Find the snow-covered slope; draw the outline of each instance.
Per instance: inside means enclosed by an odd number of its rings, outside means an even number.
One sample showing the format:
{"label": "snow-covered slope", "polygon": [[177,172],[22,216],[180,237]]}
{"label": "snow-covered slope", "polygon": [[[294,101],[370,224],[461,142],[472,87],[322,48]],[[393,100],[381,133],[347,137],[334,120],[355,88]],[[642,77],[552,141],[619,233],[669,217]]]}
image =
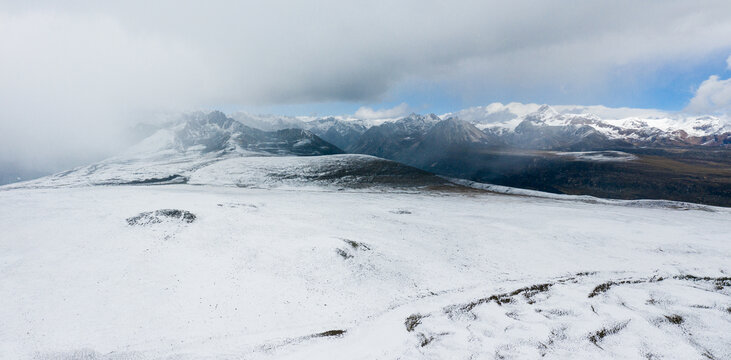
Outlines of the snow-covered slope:
{"label": "snow-covered slope", "polygon": [[[437,177],[424,171],[373,156],[349,154],[320,155],[339,150],[305,129],[260,131],[216,112],[196,115],[172,127],[160,130],[126,153],[105,161],[37,180],[0,187],[0,359],[319,359],[422,359],[518,358],[523,359],[662,359],[731,358],[731,245],[727,238],[731,212],[726,208],[662,201],[619,201],[542,193]],[[372,142],[368,146],[435,144],[431,148],[489,143],[487,135],[463,120],[414,115],[367,130],[389,132],[394,142]],[[620,152],[581,152],[555,155],[619,159],[633,155]],[[553,124],[558,116],[547,109],[525,115],[528,121]]]}
{"label": "snow-covered slope", "polygon": [[259,188],[288,187],[295,187],[299,189],[303,187],[318,188],[326,187],[349,188],[377,187],[400,188],[414,188],[440,186],[460,187],[444,179],[423,171],[398,163],[366,155],[345,154],[339,155],[308,157],[241,157],[226,159],[190,173],[188,183],[196,185],[216,185]]}
{"label": "snow-covered slope", "polygon": [[308,131],[296,129],[289,129],[267,132],[248,127],[218,112],[206,114],[194,114],[177,125],[160,130],[121,155],[90,165],[30,181],[8,185],[3,189],[105,185],[127,185],[188,183],[195,184],[211,184],[233,186],[298,186],[323,185],[355,187],[370,186],[410,187],[444,185],[449,182],[426,172],[394,162],[366,155],[344,154],[334,155],[341,151]]}
{"label": "snow-covered slope", "polygon": [[263,156],[254,153],[247,156],[194,153],[171,158],[147,159],[139,161],[112,159],[92,165],[29,181],[4,186],[0,189],[76,187],[106,185],[148,185],[187,184],[267,188],[280,187],[341,187],[358,188],[367,187],[412,188],[438,186],[456,186],[449,181],[424,171],[392,161],[365,155],[347,154],[306,157],[300,156]]}
{"label": "snow-covered slope", "polygon": [[445,192],[399,193],[352,191],[302,191],[183,185],[0,190],[0,320],[0,354],[7,359],[394,359],[398,358],[455,359],[482,358],[559,359],[726,359],[731,357],[731,311],[730,246],[726,235],[731,214],[723,209],[681,211],[667,208],[634,208],[517,196]]}

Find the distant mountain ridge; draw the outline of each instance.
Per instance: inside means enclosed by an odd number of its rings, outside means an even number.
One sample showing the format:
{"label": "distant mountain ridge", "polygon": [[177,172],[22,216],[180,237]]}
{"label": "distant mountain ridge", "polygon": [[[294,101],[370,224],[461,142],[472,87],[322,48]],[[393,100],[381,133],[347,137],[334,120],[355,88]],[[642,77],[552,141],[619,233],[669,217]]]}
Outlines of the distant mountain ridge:
{"label": "distant mountain ridge", "polygon": [[230,186],[242,187],[319,186],[345,188],[377,187],[400,188],[435,187],[461,187],[431,173],[396,162],[367,155],[349,154],[308,130],[292,128],[266,131],[248,126],[218,111],[207,113],[199,112],[188,114],[166,127],[160,129],[124,153],[100,162],[29,181],[7,185],[3,189],[125,185],[158,185],[181,184]]}
{"label": "distant mountain ridge", "polygon": [[[370,183],[392,186],[428,186],[442,184],[437,175],[507,186],[565,194],[582,194],[619,199],[663,199],[731,206],[731,134],[719,118],[708,116],[675,120],[666,118],[645,119],[639,118],[606,119],[574,109],[556,109],[546,105],[528,109],[511,105],[443,115],[413,113],[397,119],[365,120],[342,117],[306,118],[236,115],[230,117],[219,111],[191,113],[169,123],[123,154],[91,165],[56,174],[21,186],[61,186],[193,183],[202,178],[228,185],[253,184],[260,180],[272,184],[315,181],[319,183],[360,186]],[[353,154],[340,158],[330,157],[345,152]]]}
{"label": "distant mountain ridge", "polygon": [[[367,120],[342,117],[314,118],[298,118],[297,127],[311,131],[348,152],[371,155],[393,160],[440,175],[507,186],[567,194],[584,194],[602,197],[628,199],[668,199],[731,206],[731,127],[720,117],[672,114],[654,110],[616,109],[602,107],[556,106],[511,103],[506,105],[493,104],[438,116],[434,114],[412,114],[397,119]],[[291,119],[277,123],[283,126],[292,123]]]}
{"label": "distant mountain ridge", "polygon": [[[401,147],[409,147],[441,120],[458,119],[471,124],[488,136],[492,145],[541,150],[583,150],[630,146],[710,146],[731,147],[731,125],[716,116],[693,116],[667,113],[654,110],[615,109],[598,106],[556,106],[511,103],[506,105],[496,103],[483,107],[476,107],[438,116],[434,114],[412,114],[397,119],[368,120],[339,116],[331,116],[323,118],[294,117],[237,113],[231,116],[246,125],[265,130],[279,130],[287,128],[305,129],[344,150],[380,156],[393,151],[388,149],[401,142]],[[393,136],[393,139],[377,139],[381,136]]]}
{"label": "distant mountain ridge", "polygon": [[398,159],[403,158],[410,148],[416,145],[426,134],[431,128],[442,120],[434,114],[422,115],[412,114],[408,116],[393,122],[387,122],[376,126],[372,126],[359,137],[356,142],[346,148],[349,152],[356,153],[360,153],[392,159]]}
{"label": "distant mountain ridge", "polygon": [[[583,107],[575,108],[562,106],[563,111],[558,111],[553,107],[544,104],[533,111],[519,114],[524,108],[511,112],[517,106],[506,105],[463,110],[448,115],[467,119],[486,132],[502,135],[513,135],[528,127],[560,129],[563,134],[587,127],[577,135],[585,136],[590,128],[607,140],[619,141],[638,146],[731,146],[731,126],[715,116],[687,116],[659,112],[645,114],[641,116],[632,115],[632,111],[619,109],[610,109],[602,107]],[[593,110],[606,113],[604,118],[590,111]],[[492,117],[494,121],[483,121]],[[495,115],[500,115],[500,119],[495,119]]]}
{"label": "distant mountain ridge", "polygon": [[242,150],[283,155],[296,155],[300,156],[327,155],[343,153],[341,149],[323,140],[308,130],[290,128],[273,131],[265,131],[247,126],[227,116],[221,112],[215,111],[207,114],[197,114],[186,119],[181,129],[175,133],[177,143],[185,149],[193,147],[202,147],[203,152],[222,151],[233,151]]}

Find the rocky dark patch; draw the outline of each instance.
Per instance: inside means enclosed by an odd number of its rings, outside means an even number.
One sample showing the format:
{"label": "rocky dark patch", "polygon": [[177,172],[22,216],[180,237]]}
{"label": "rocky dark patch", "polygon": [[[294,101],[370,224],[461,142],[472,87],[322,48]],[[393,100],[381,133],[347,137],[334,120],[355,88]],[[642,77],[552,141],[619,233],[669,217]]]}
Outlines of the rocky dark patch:
{"label": "rocky dark patch", "polygon": [[533,303],[532,300],[533,296],[539,293],[545,292],[549,290],[549,288],[554,284],[547,283],[539,284],[517,290],[511,293],[512,296],[522,293],[525,298],[528,299],[528,303]]}
{"label": "rocky dark patch", "polygon": [[346,260],[353,258],[356,254],[353,252],[364,251],[371,251],[370,247],[364,243],[342,238],[341,240],[349,247],[344,249],[340,248],[336,248],[336,253]]}
{"label": "rocky dark patch", "polygon": [[685,274],[687,275],[682,275],[674,276],[675,279],[692,281],[697,282],[701,281],[708,282],[712,282],[717,290],[721,290],[725,287],[731,286],[731,277],[701,277]]}
{"label": "rocky dark patch", "polygon": [[353,258],[353,255],[352,255],[348,252],[345,250],[338,248],[336,249],[336,253],[344,259],[347,260]]}
{"label": "rocky dark patch", "polygon": [[296,337],[288,338],[278,341],[262,345],[260,348],[265,351],[271,351],[271,350],[306,341],[319,338],[325,338],[340,337],[344,336],[347,332],[347,330],[338,329],[330,330],[318,333]]}
{"label": "rocky dark patch", "polygon": [[[588,296],[590,298],[597,296],[606,292],[611,288],[618,285],[631,284],[650,283],[663,281],[668,278],[654,276],[646,279],[633,279],[610,281],[596,286]],[[672,277],[672,279],[689,281],[700,282],[709,282],[713,283],[716,289],[720,290],[727,286],[731,286],[731,277],[702,277],[686,274],[684,275],[677,275]]]}
{"label": "rocky dark patch", "polygon": [[126,219],[127,224],[131,226],[142,226],[161,223],[167,221],[178,221],[186,223],[193,223],[196,219],[196,215],[186,210],[170,209],[162,209],[150,212],[144,212],[132,217]]}
{"label": "rocky dark patch", "polygon": [[343,336],[347,331],[348,330],[343,330],[338,329],[334,330],[330,330],[315,334],[310,337],[336,337]]}
{"label": "rocky dark patch", "polygon": [[430,344],[434,341],[438,339],[438,338],[449,334],[448,332],[444,332],[442,333],[427,334],[425,333],[418,333],[416,336],[419,342],[419,346],[421,347],[425,347]]}
{"label": "rocky dark patch", "polygon": [[579,272],[575,274],[575,275],[562,278],[556,280],[555,283],[558,284],[563,284],[569,282],[573,283],[577,283],[579,280],[579,278],[589,276],[596,274],[596,272]]}
{"label": "rocky dark patch", "polygon": [[593,333],[588,336],[589,341],[598,347],[601,348],[599,344],[604,338],[610,335],[613,335],[618,333],[626,327],[630,320],[620,323],[614,325],[614,326],[607,328],[603,328]]}
{"label": "rocky dark patch", "polygon": [[410,332],[414,331],[414,330],[417,326],[421,324],[421,320],[429,315],[424,315],[420,314],[416,313],[418,314],[413,314],[409,316],[406,318],[404,323],[407,331]]}
{"label": "rocky dark patch", "polygon": [[666,279],[662,277],[653,277],[649,279],[620,280],[618,281],[609,281],[600,285],[596,286],[588,296],[590,298],[591,298],[604,293],[608,291],[611,287],[624,284],[635,284],[653,282],[658,282]]}
{"label": "rocky dark patch", "polygon": [[371,250],[369,246],[368,246],[364,243],[355,241],[348,239],[340,239],[343,241],[351,247],[352,249],[366,251]]}
{"label": "rocky dark patch", "polygon": [[122,185],[157,185],[180,184],[185,184],[188,182],[188,178],[184,176],[175,174],[169,176],[160,178],[154,178],[139,180],[135,180],[123,183]]}
{"label": "rocky dark patch", "polygon": [[452,306],[445,308],[445,311],[450,317],[457,313],[470,313],[475,307],[486,303],[493,302],[501,306],[515,301],[514,297],[522,294],[529,304],[535,303],[533,298],[536,294],[548,291],[553,284],[551,283],[545,283],[543,284],[538,284],[518,289],[508,293],[495,294],[488,297],[482,298],[463,305]]}
{"label": "rocky dark patch", "polygon": [[400,210],[391,210],[390,213],[397,214],[412,214],[412,212],[408,210],[398,209]]}
{"label": "rocky dark patch", "polygon": [[431,343],[435,338],[434,336],[423,334],[425,333],[420,333],[416,336],[419,338],[421,348],[422,347],[424,347]]}
{"label": "rocky dark patch", "polygon": [[673,324],[678,325],[682,324],[684,322],[684,318],[682,316],[675,314],[671,315],[666,315],[664,316],[667,321]]}

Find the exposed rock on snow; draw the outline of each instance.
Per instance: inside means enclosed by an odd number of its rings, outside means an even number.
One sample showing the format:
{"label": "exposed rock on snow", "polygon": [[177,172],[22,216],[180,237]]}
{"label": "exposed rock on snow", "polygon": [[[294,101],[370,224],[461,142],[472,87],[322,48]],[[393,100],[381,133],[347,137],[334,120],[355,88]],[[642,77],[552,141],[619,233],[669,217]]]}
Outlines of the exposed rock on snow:
{"label": "exposed rock on snow", "polygon": [[144,212],[132,217],[125,219],[129,226],[142,226],[171,221],[177,221],[187,223],[192,223],[197,218],[194,214],[188,211],[173,209],[163,209],[152,212]]}

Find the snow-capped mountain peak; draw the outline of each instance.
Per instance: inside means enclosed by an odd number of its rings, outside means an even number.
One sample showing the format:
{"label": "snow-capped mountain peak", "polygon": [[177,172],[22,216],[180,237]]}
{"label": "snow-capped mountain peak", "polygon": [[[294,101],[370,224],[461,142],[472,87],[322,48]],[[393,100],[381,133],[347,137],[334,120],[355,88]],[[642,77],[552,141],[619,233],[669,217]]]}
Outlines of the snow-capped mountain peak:
{"label": "snow-capped mountain peak", "polygon": [[420,131],[424,131],[429,129],[434,125],[441,121],[441,120],[437,115],[433,114],[419,115],[421,114],[412,113],[409,115],[401,119],[396,121],[395,123],[400,125],[407,129]]}
{"label": "snow-capped mountain peak", "polygon": [[[643,145],[729,145],[729,137],[731,137],[731,128],[728,124],[728,119],[708,115],[704,116],[694,116],[677,113],[668,113],[655,110],[635,109],[615,109],[598,106],[556,106],[529,104],[522,105],[513,103],[506,105],[495,103],[484,107],[470,108],[458,112],[443,115],[443,117],[454,116],[469,122],[486,132],[502,136],[511,135],[526,129],[529,124],[534,127],[564,127],[565,133],[577,130],[582,127],[589,127],[608,139]],[[539,136],[546,136],[546,132],[538,132]],[[585,130],[580,133],[586,134]]]}
{"label": "snow-capped mountain peak", "polygon": [[537,117],[544,118],[550,118],[558,116],[559,114],[555,109],[550,106],[546,104],[543,104],[533,115]]}

